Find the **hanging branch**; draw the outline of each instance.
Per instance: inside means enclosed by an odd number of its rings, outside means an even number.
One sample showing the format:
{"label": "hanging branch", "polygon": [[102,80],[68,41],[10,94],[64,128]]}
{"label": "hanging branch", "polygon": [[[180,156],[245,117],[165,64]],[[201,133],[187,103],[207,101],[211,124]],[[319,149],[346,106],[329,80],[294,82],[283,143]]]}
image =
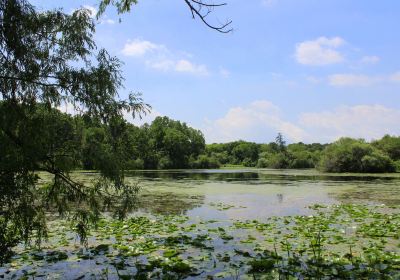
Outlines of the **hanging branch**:
{"label": "hanging branch", "polygon": [[[189,8],[194,20],[197,17],[208,27],[219,32],[224,33],[229,33],[234,30],[231,27],[232,20],[227,20],[226,24],[214,25],[212,24],[205,18],[214,10],[212,9],[227,5],[227,3],[216,3],[209,2],[210,0],[184,0]],[[112,5],[116,7],[118,14],[121,14],[126,12],[130,12],[132,6],[137,4],[139,0],[101,0],[99,5],[99,9],[96,18],[99,19],[101,15],[106,11],[107,6]]]}
{"label": "hanging branch", "polygon": [[[201,0],[184,0],[185,2],[188,6],[192,14],[193,19],[197,17],[199,17],[202,22],[208,27],[219,32],[224,33],[228,33],[233,31],[233,30],[230,26],[232,22],[231,20],[228,21],[224,24],[222,24],[218,26],[213,25],[208,22],[206,18],[211,12],[215,7],[219,7],[224,6],[227,4],[225,3],[220,3],[216,4],[212,3],[206,3]],[[201,11],[204,10],[206,11]]]}

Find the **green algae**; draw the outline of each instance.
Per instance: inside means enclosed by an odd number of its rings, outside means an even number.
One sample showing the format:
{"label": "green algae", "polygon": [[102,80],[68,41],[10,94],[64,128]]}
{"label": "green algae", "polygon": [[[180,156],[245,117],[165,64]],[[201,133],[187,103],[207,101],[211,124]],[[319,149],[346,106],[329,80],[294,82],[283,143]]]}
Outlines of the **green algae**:
{"label": "green algae", "polygon": [[53,236],[40,251],[22,251],[13,258],[13,262],[7,267],[9,275],[27,276],[26,271],[36,271],[36,275],[48,275],[52,273],[65,274],[75,269],[77,275],[90,271],[99,277],[107,268],[107,276],[125,279],[141,279],[146,278],[179,279],[211,276],[230,280],[233,274],[244,278],[253,276],[288,277],[320,277],[320,279],[373,277],[377,276],[389,279],[395,279],[400,276],[400,244],[399,239],[400,207],[392,207],[349,204],[343,205],[318,205],[311,206],[313,214],[308,216],[300,215],[269,218],[266,223],[256,220],[237,221],[233,220],[210,223],[203,221],[195,222],[187,216],[172,215],[138,216],[122,221],[104,219],[92,233],[92,238],[88,248],[76,247],[76,240],[69,240],[69,244],[54,250],[48,249],[60,233],[65,231],[66,222],[56,221],[52,229]]}
{"label": "green algae", "polygon": [[[92,231],[87,248],[81,246],[77,237],[71,230],[68,222],[54,218],[50,224],[48,241],[44,243],[40,251],[35,248],[19,246],[11,262],[0,269],[0,275],[5,278],[28,279],[62,278],[78,279],[197,279],[366,279],[400,279],[400,244],[399,239],[400,217],[399,201],[400,195],[400,180],[398,175],[323,174],[310,170],[301,171],[297,170],[284,171],[247,169],[249,170],[197,171],[134,172],[126,179],[135,182],[139,180],[142,187],[139,211],[122,222],[106,216]],[[88,184],[98,174],[77,172],[73,176]],[[50,179],[47,174],[40,174],[43,183]]]}

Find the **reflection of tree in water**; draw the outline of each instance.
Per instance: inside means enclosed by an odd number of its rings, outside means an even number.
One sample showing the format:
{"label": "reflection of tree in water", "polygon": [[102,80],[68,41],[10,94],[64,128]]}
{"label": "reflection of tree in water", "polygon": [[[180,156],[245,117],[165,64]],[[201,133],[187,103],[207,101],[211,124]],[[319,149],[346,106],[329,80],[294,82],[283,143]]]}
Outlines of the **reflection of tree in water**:
{"label": "reflection of tree in water", "polygon": [[175,192],[144,192],[140,194],[138,207],[142,210],[154,214],[175,214],[173,215],[186,214],[190,210],[200,206],[204,204],[205,195],[199,195],[179,194]]}
{"label": "reflection of tree in water", "polygon": [[277,198],[279,203],[283,203],[283,194],[277,194]]}
{"label": "reflection of tree in water", "polygon": [[369,184],[361,186],[356,186],[352,189],[346,190],[346,192],[330,193],[329,196],[343,203],[363,202],[364,203],[382,203],[389,206],[396,206],[400,205],[400,191],[399,182],[396,184],[391,184],[379,182],[375,184]]}
{"label": "reflection of tree in water", "polygon": [[140,171],[132,172],[128,175],[134,176],[138,176],[139,178],[150,179],[173,180],[202,180],[225,181],[236,181],[251,180],[255,180],[259,179],[259,173],[255,172],[228,172],[224,171],[218,172],[214,172],[202,170],[192,170],[188,171]]}

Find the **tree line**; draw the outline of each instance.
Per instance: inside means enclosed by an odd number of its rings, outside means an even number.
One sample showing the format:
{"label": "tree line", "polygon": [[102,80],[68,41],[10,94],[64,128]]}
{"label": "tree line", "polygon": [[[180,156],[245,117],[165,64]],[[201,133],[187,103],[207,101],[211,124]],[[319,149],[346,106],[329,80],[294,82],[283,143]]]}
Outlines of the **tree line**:
{"label": "tree line", "polygon": [[[313,144],[298,143],[286,144],[283,135],[279,133],[274,142],[260,144],[241,140],[227,143],[220,143],[206,144],[203,133],[199,130],[192,128],[185,123],[165,117],[158,117],[150,124],[145,124],[140,127],[126,121],[122,116],[114,117],[107,123],[86,114],[72,116],[55,109],[49,110],[43,104],[30,113],[30,121],[34,130],[23,138],[30,139],[31,145],[40,144],[31,147],[32,153],[64,155],[63,160],[69,159],[64,164],[65,169],[70,164],[68,169],[101,170],[184,169],[191,168],[195,169],[218,168],[224,166],[239,166],[263,168],[292,169],[315,168],[325,172],[394,172],[400,168],[400,137],[386,135],[382,139],[373,141],[369,143],[362,139],[342,138],[330,144],[311,143]],[[7,120],[7,125],[19,126],[11,118]],[[7,105],[3,102],[0,107],[3,111]],[[39,136],[40,141],[31,141]],[[52,151],[41,151],[45,147]],[[26,127],[24,132],[29,133]],[[25,126],[30,126],[28,121]]]}
{"label": "tree line", "polygon": [[282,135],[278,134],[275,141],[267,144],[260,144],[243,141],[238,141],[227,143],[207,145],[206,150],[207,155],[217,162],[226,165],[241,165],[249,167],[286,169],[299,168],[315,168],[324,172],[335,172],[339,173],[346,172],[391,172],[400,171],[400,137],[386,135],[382,138],[369,143],[362,139],[354,139],[347,137],[342,138],[330,144],[323,144],[317,143],[307,144],[300,142],[286,145]]}

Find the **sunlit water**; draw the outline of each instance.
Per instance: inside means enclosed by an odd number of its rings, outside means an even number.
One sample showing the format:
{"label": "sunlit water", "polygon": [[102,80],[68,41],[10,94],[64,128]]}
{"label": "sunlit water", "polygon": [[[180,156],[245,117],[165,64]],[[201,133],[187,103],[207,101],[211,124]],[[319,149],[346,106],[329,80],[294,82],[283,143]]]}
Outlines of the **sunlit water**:
{"label": "sunlit water", "polygon": [[[400,205],[400,174],[323,174],[313,170],[286,170],[244,169],[224,170],[215,170],[136,171],[127,173],[127,181],[133,183],[139,182],[141,189],[139,200],[139,209],[131,215],[154,215],[160,219],[159,214],[185,215],[208,235],[208,229],[223,227],[236,239],[227,243],[219,238],[212,238],[215,254],[230,252],[233,263],[243,257],[233,254],[234,248],[246,249],[253,253],[254,244],[238,243],[237,239],[246,240],[248,233],[257,238],[257,242],[265,245],[265,237],[254,231],[231,230],[233,222],[239,220],[266,220],[271,216],[305,215],[314,213],[308,206],[316,204],[338,204],[347,203]],[[44,246],[45,251],[59,250],[67,253],[68,259],[55,262],[37,261],[24,261],[23,254],[35,252],[33,251],[24,251],[23,245],[19,247],[20,255],[15,256],[13,263],[0,268],[0,278],[19,278],[33,272],[31,279],[87,279],[118,279],[117,272],[112,263],[119,258],[117,250],[113,250],[109,258],[101,254],[91,259],[82,259],[77,256],[82,249],[74,233],[65,229],[57,228],[57,221],[53,221],[55,225],[53,237]],[[203,264],[205,271],[200,278],[204,278],[207,273],[216,274],[230,269],[228,263],[220,262],[216,265],[211,259]],[[103,243],[116,243],[112,233],[108,233],[104,236],[90,237],[89,244],[92,249]],[[98,174],[91,172],[75,172],[72,177],[83,183],[89,183]],[[191,255],[196,258],[204,253],[189,246],[183,256]],[[63,245],[58,236],[65,231],[69,242]],[[47,182],[52,178],[47,174],[41,173],[42,183]],[[232,279],[231,273],[226,275],[223,279]],[[125,268],[134,272],[135,266]],[[241,273],[245,273],[246,268],[241,268]],[[209,221],[206,223],[198,223],[202,221]]]}
{"label": "sunlit water", "polygon": [[273,216],[307,214],[311,211],[306,207],[315,204],[359,203],[392,205],[400,203],[400,176],[396,174],[325,174],[312,170],[296,170],[236,169],[234,170],[188,170],[166,171],[145,171],[131,172],[128,176],[128,180],[139,181],[142,188],[141,211],[166,214],[185,214],[191,217],[200,217],[206,219],[261,219]]}

